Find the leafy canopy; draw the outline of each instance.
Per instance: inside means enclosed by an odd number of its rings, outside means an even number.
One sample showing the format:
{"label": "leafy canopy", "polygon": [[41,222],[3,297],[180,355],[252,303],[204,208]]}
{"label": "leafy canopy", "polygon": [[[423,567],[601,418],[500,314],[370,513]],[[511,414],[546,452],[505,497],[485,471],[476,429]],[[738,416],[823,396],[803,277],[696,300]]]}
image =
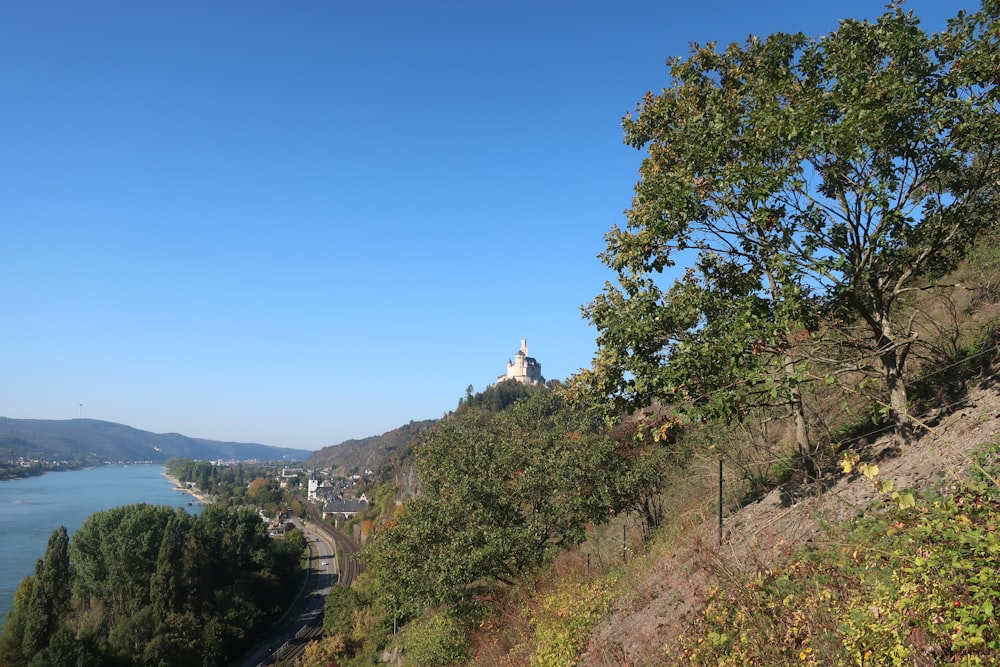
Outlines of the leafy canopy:
{"label": "leafy canopy", "polygon": [[0,663],[14,667],[29,665],[97,665],[102,664],[227,665],[288,603],[298,587],[301,572],[300,558],[305,546],[303,537],[284,540],[270,539],[257,514],[250,510],[229,510],[213,504],[196,516],[170,507],[136,504],[91,514],[70,540],[64,527],[53,533],[44,558],[39,561],[34,575],[24,581],[0,637]]}
{"label": "leafy canopy", "polygon": [[555,392],[541,392],[496,415],[473,411],[442,421],[422,443],[417,464],[423,488],[423,494],[407,502],[394,521],[384,526],[366,553],[376,603],[383,618],[413,619],[426,609],[442,605],[460,608],[502,585],[513,583],[564,547],[582,542],[588,522],[603,520],[633,502],[641,484],[654,482],[636,471],[642,463],[623,455],[618,443],[604,433],[601,422],[580,409],[572,408]]}
{"label": "leafy canopy", "polygon": [[[585,379],[596,392],[630,408],[702,391],[715,391],[755,382],[762,365],[753,356],[771,345],[783,353],[794,346],[794,333],[808,330],[820,315],[858,322],[865,333],[864,358],[882,372],[899,430],[906,429],[905,354],[914,337],[905,324],[906,294],[951,270],[997,215],[998,159],[994,137],[998,136],[996,2],[987,2],[983,12],[955,17],[945,33],[930,35],[921,30],[918,19],[895,5],[875,22],[844,20],[835,32],[817,38],[779,33],[719,51],[714,43],[695,48],[689,58],[670,60],[670,85],[657,95],[648,92],[636,112],[623,120],[627,144],[647,150],[625,228],[612,228],[603,258],[619,279],[583,310],[599,330],[599,354]],[[689,262],[690,271],[670,288],[659,275],[680,262]]]}

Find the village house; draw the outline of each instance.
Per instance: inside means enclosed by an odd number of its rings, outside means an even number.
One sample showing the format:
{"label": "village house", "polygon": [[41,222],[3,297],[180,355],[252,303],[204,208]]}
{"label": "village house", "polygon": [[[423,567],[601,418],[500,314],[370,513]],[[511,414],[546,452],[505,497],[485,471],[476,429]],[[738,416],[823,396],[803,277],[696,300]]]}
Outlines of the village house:
{"label": "village house", "polygon": [[367,510],[369,504],[366,495],[362,494],[357,498],[331,498],[324,503],[322,513],[324,519],[334,518],[335,526],[339,528],[341,521],[349,521],[359,513]]}

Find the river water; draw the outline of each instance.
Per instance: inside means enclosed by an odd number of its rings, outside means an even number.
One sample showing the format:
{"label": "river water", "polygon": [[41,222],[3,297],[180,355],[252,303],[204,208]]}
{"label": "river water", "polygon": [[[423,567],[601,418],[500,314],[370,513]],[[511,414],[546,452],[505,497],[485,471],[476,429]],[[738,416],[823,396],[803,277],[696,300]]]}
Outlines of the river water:
{"label": "river water", "polygon": [[174,490],[174,485],[164,475],[163,465],[144,465],[103,466],[84,470],[50,473],[37,477],[0,482],[0,626],[13,603],[14,594],[21,580],[34,572],[35,562],[43,556],[51,533],[63,524],[72,535],[91,513],[133,503],[144,503],[182,507],[190,513],[197,513],[201,506],[188,494]]}

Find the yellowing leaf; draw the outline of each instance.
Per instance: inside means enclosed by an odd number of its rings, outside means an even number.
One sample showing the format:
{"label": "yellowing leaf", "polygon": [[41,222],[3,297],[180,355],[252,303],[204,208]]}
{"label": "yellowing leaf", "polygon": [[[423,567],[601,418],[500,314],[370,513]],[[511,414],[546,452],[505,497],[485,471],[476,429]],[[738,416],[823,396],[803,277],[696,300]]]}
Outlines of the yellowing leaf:
{"label": "yellowing leaf", "polygon": [[877,464],[861,463],[858,467],[859,472],[867,479],[871,480],[879,474],[879,469]]}
{"label": "yellowing leaf", "polygon": [[859,455],[851,453],[852,454],[845,454],[840,462],[840,466],[844,474],[851,474],[859,459]]}

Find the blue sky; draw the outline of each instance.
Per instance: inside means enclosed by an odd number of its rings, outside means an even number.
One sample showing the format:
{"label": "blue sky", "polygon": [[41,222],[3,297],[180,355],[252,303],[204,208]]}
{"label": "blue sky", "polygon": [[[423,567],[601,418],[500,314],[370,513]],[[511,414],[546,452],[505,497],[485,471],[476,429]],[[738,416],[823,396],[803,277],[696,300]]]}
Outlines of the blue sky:
{"label": "blue sky", "polygon": [[[622,143],[621,119],[649,91],[667,85],[666,58],[687,53],[691,42],[727,43],[779,31],[830,32],[843,17],[877,17],[881,2],[806,3],[789,0],[690,2],[364,2],[248,0],[133,2],[33,0],[0,5],[0,227],[3,231],[0,417],[68,420],[80,414],[156,432],[312,449],[384,432],[413,420],[439,417],[454,408],[470,383],[479,391],[496,380],[525,337],[546,378],[564,379],[592,361],[596,334],[579,313],[611,276],[596,257],[604,248],[603,235],[628,209],[642,155]],[[934,31],[967,2],[918,0],[906,3]]]}

